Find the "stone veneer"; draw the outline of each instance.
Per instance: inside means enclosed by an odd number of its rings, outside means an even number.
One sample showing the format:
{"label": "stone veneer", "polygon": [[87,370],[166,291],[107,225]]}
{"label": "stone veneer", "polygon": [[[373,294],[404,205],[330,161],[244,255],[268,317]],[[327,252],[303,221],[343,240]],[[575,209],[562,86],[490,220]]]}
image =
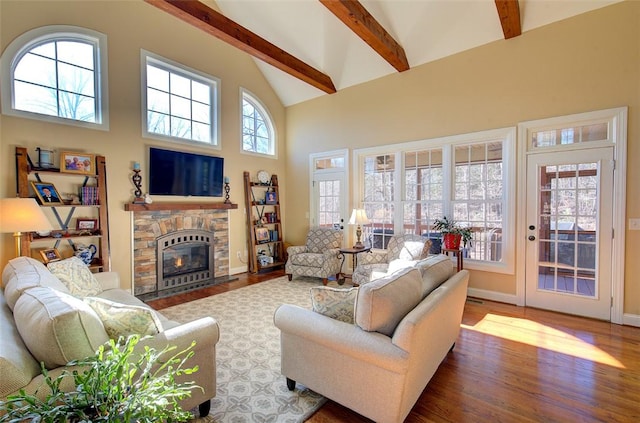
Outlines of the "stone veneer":
{"label": "stone veneer", "polygon": [[192,210],[175,210],[135,211],[133,236],[134,240],[134,294],[139,295],[157,292],[157,253],[156,249],[158,237],[177,231],[190,229],[208,231],[214,234],[214,278],[229,277],[229,248],[228,225],[228,210],[194,209]]}

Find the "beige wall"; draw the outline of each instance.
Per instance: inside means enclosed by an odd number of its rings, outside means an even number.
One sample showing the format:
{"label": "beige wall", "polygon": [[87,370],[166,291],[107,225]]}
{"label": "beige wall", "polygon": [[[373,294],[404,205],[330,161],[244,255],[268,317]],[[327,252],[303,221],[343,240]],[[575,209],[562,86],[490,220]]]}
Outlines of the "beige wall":
{"label": "beige wall", "polygon": [[[287,175],[296,175],[296,181],[288,186],[288,198],[308,199],[308,155],[312,153],[347,147],[354,149],[511,126],[530,120],[623,106],[629,106],[628,139],[628,181],[640,181],[640,168],[633,165],[640,157],[640,2],[630,1],[611,6],[528,32],[507,42],[503,40],[425,65],[287,108]],[[635,258],[640,232],[626,232],[625,313],[640,315],[640,262]],[[286,203],[288,241],[302,242],[307,226],[308,201]],[[512,294],[516,292],[516,276],[473,272],[471,287]],[[637,184],[629,183],[627,195],[627,218],[640,217],[640,197]]]}
{"label": "beige wall", "polygon": [[[287,184],[284,172],[285,109],[249,56],[161,11],[141,1],[46,1],[42,2],[1,0],[0,5],[0,39],[2,52],[15,37],[33,28],[54,24],[77,25],[104,33],[108,38],[108,51],[110,131],[99,131],[6,116],[2,116],[0,123],[0,197],[15,196],[14,146],[21,145],[33,149],[38,146],[54,147],[59,150],[82,151],[106,155],[107,165],[112,268],[120,273],[125,289],[130,283],[132,254],[130,213],[124,211],[123,205],[132,199],[133,186],[130,180],[132,161],[140,161],[143,169],[143,183],[146,188],[146,146],[150,143],[171,148],[170,144],[141,138],[140,85],[140,49],[144,49],[221,79],[222,151],[178,146],[174,148],[221,156],[225,157],[225,174],[231,178],[231,200],[239,205],[239,209],[230,211],[230,269],[241,269],[244,265],[236,258],[236,251],[244,252],[246,244],[242,171],[247,170],[253,174],[263,168],[279,175],[282,185]],[[240,153],[239,86],[249,90],[264,102],[272,115],[279,135],[280,158],[276,160],[257,158]],[[11,235],[2,235],[0,258],[4,264],[13,254],[13,241]],[[283,186],[283,199],[287,196]],[[208,201],[223,201],[219,198]]]}

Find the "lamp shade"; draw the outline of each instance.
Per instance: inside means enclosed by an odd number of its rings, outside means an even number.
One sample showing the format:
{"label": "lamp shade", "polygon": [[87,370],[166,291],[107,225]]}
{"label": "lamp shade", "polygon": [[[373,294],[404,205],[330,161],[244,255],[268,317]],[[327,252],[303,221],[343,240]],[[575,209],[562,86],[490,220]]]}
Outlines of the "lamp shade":
{"label": "lamp shade", "polygon": [[354,225],[354,224],[361,225],[369,224],[370,223],[364,209],[353,209],[352,214],[348,223]]}
{"label": "lamp shade", "polygon": [[52,230],[53,228],[49,220],[45,215],[41,208],[33,198],[5,198],[0,200],[0,233],[14,233]]}

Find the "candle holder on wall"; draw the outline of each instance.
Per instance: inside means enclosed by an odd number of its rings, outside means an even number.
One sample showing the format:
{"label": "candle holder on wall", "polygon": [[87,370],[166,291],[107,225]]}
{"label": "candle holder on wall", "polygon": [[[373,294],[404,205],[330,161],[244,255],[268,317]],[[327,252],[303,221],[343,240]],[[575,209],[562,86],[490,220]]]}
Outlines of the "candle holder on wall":
{"label": "candle holder on wall", "polygon": [[134,193],[134,197],[133,204],[141,204],[146,203],[142,195],[141,184],[142,178],[140,172],[139,164],[136,162],[134,165],[132,179],[135,189]]}

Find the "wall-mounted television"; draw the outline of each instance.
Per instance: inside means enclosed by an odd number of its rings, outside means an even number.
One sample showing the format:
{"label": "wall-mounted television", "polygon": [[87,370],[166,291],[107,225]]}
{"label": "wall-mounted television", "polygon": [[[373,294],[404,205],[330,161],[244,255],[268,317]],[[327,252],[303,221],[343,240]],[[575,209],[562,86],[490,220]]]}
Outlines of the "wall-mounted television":
{"label": "wall-mounted television", "polygon": [[223,180],[224,158],[220,157],[162,149],[154,147],[149,147],[149,194],[154,195],[197,196],[206,196],[221,197],[223,190]]}

